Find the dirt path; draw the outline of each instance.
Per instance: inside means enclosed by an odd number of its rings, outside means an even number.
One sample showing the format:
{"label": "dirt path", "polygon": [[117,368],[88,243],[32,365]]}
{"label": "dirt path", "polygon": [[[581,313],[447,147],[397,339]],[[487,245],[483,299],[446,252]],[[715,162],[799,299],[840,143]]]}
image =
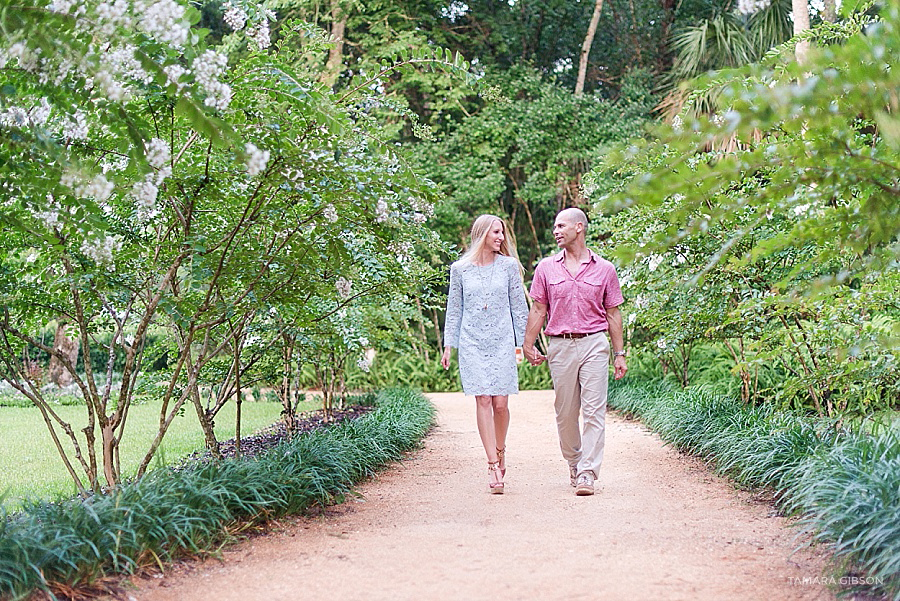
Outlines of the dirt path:
{"label": "dirt path", "polygon": [[735,490],[697,463],[664,446],[640,424],[613,417],[608,421],[607,448],[600,480],[604,491],[592,497],[575,497],[558,447],[552,413],[552,392],[526,392],[511,400],[512,424],[508,445],[507,493],[503,496],[487,494],[485,462],[475,428],[474,401],[457,394],[431,394],[439,410],[439,425],[427,439],[423,450],[360,487],[362,497],[328,510],[323,517],[294,519],[282,531],[253,539],[225,551],[223,560],[189,563],[160,578],[143,578],[129,596],[140,601],[416,600],[706,600],[791,600],[834,599],[823,586],[801,583],[820,575],[824,557],[808,550],[795,553],[796,535],[768,507]]}

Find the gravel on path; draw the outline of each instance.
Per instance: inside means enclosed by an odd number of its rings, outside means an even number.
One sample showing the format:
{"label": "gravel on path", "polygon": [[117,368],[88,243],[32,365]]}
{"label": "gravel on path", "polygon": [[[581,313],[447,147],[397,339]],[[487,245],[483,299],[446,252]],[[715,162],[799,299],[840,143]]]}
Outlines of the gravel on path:
{"label": "gravel on path", "polygon": [[221,559],[180,563],[161,575],[139,578],[123,597],[140,601],[252,601],[347,600],[383,601],[632,600],[675,601],[769,600],[788,601],[835,599],[823,582],[824,550],[802,548],[803,542],[770,505],[732,487],[697,461],[666,446],[642,425],[611,414],[607,422],[607,448],[599,480],[602,490],[592,497],[575,497],[558,445],[553,415],[552,391],[523,392],[510,400],[512,423],[508,443],[507,487],[505,495],[488,495],[486,461],[475,428],[474,400],[461,394],[430,394],[438,409],[438,427],[427,437],[421,450],[360,486],[358,496],[315,517],[294,518],[277,530],[226,548]]}

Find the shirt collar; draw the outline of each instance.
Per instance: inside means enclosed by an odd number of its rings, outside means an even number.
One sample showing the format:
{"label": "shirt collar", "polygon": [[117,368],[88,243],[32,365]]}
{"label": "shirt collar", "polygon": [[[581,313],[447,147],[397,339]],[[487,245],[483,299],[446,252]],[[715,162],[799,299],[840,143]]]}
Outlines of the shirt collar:
{"label": "shirt collar", "polygon": [[[600,257],[592,250],[588,248],[589,254],[589,262],[593,262],[598,261]],[[565,257],[565,250],[558,253],[552,257],[554,261],[563,262]]]}

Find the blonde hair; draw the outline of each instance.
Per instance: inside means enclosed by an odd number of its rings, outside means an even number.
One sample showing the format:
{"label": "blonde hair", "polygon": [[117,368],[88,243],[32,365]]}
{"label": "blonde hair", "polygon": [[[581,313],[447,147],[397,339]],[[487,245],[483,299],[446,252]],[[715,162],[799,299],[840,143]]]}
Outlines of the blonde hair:
{"label": "blonde hair", "polygon": [[514,236],[506,221],[498,216],[484,214],[476,218],[471,229],[469,247],[461,257],[459,262],[471,264],[480,257],[486,242],[487,235],[496,221],[500,222],[503,229],[504,239],[500,247],[499,254],[514,258],[521,267],[516,248]]}

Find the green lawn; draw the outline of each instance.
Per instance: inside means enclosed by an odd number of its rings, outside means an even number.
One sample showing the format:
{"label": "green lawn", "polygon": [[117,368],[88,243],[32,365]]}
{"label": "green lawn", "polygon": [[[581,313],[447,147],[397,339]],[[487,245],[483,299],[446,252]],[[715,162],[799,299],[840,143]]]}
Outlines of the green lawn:
{"label": "green lawn", "polygon": [[[0,496],[4,508],[11,511],[19,508],[24,499],[52,499],[71,496],[75,493],[75,487],[62,462],[39,412],[36,407],[0,407]],[[133,475],[156,433],[159,417],[156,405],[134,405],[130,410],[120,454],[124,476]],[[183,415],[175,418],[156,455],[151,467],[174,462],[180,458],[204,447],[204,439],[193,406],[186,406]],[[247,435],[278,421],[282,407],[278,402],[244,402],[242,406],[242,434]],[[220,441],[234,436],[235,406],[229,402],[221,411],[216,420],[216,434]],[[84,406],[57,406],[56,411],[78,431],[86,422]],[[301,403],[300,411],[317,408],[313,402]]]}

